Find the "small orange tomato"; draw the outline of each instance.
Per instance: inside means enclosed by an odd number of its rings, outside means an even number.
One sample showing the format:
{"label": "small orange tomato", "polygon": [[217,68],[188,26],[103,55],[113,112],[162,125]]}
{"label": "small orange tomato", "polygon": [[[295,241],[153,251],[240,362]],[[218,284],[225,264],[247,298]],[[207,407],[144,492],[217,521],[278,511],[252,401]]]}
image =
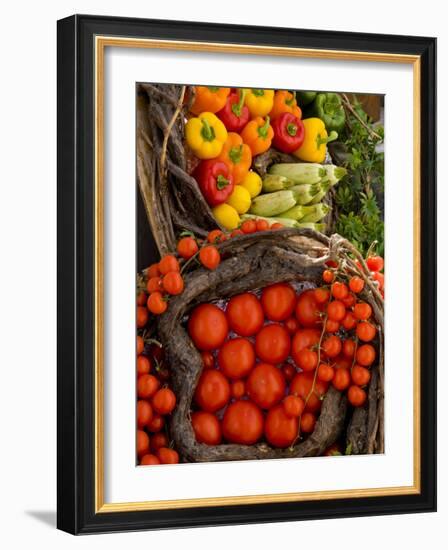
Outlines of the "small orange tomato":
{"label": "small orange tomato", "polygon": [[148,423],[147,428],[150,432],[156,432],[154,433],[160,432],[160,431],[163,427],[165,423],[164,417],[160,415],[154,415],[150,422]]}
{"label": "small orange tomato", "polygon": [[347,295],[342,301],[347,309],[351,308],[356,302],[356,298],[354,294],[350,292]]}
{"label": "small orange tomato", "polygon": [[315,369],[317,365],[318,357],[317,353],[307,348],[300,350],[296,355],[296,361],[298,366],[304,371],[311,371]]}
{"label": "small orange tomato", "polygon": [[370,257],[366,259],[366,263],[370,271],[377,272],[382,270],[384,266],[384,261],[382,257],[378,256],[370,256]]}
{"label": "small orange tomato", "polygon": [[334,368],[328,364],[322,363],[318,366],[317,374],[317,378],[322,381],[325,382],[329,382],[333,379],[334,375]]}
{"label": "small orange tomato", "polygon": [[356,349],[356,344],[354,340],[350,339],[346,339],[343,343],[342,350],[343,355],[346,357],[350,358],[354,356]]}
{"label": "small orange tomato", "polygon": [[137,430],[136,439],[136,444],[137,454],[140,458],[141,457],[149,452],[150,444],[150,440],[148,434],[142,430]]}
{"label": "small orange tomato", "polygon": [[217,248],[213,245],[207,245],[200,250],[199,254],[199,258],[203,266],[208,269],[213,270],[217,268],[221,260],[220,254]]}
{"label": "small orange tomato", "polygon": [[368,367],[374,362],[376,355],[375,348],[369,344],[365,344],[357,348],[356,359],[358,363],[362,366]]}
{"label": "small orange tomato", "polygon": [[138,376],[145,374],[148,374],[151,370],[151,362],[149,358],[143,355],[139,355],[137,358],[137,372]]}
{"label": "small orange tomato", "polygon": [[372,274],[372,278],[379,283],[378,284],[380,290],[384,289],[384,274],[379,272],[373,272]]}
{"label": "small orange tomato", "polygon": [[326,355],[331,358],[336,356],[341,352],[342,346],[341,340],[337,335],[333,335],[328,337],[323,341],[322,348]]}
{"label": "small orange tomato", "polygon": [[269,229],[269,225],[267,221],[265,220],[259,219],[257,220],[256,221],[256,231],[264,231],[268,229]]}
{"label": "small orange tomato", "polygon": [[313,432],[316,422],[316,416],[311,412],[307,412],[301,415],[300,427],[301,431],[305,433],[309,433]]}
{"label": "small orange tomato", "polygon": [[171,389],[167,388],[163,388],[158,390],[155,394],[152,399],[152,405],[154,409],[158,414],[165,415],[170,414],[174,410],[176,403],[176,397],[174,393]]}
{"label": "small orange tomato", "polygon": [[334,274],[333,271],[329,270],[325,270],[322,275],[323,281],[328,284],[332,282],[334,278]]}
{"label": "small orange tomato", "polygon": [[156,277],[160,276],[159,264],[157,263],[156,263],[149,266],[147,274],[148,278]]}
{"label": "small orange tomato", "polygon": [[241,225],[241,230],[242,230],[244,234],[248,234],[256,232],[256,222],[253,220],[245,220]]}
{"label": "small orange tomato", "polygon": [[345,317],[346,311],[345,305],[339,300],[334,300],[328,304],[327,309],[327,314],[329,319],[340,322]]}
{"label": "small orange tomato", "polygon": [[351,375],[353,383],[359,386],[363,386],[369,383],[371,377],[370,373],[368,369],[362,366],[358,365],[354,365],[351,371]]}
{"label": "small orange tomato", "polygon": [[169,446],[169,442],[168,438],[166,434],[162,432],[159,432],[152,435],[150,443],[150,447],[153,452],[156,452],[159,448],[163,447],[167,447]]}
{"label": "small orange tomato", "polygon": [[293,395],[288,395],[283,402],[283,406],[285,414],[289,417],[299,417],[303,413],[305,406],[305,402],[301,397]]}
{"label": "small orange tomato", "polygon": [[156,315],[162,314],[167,310],[168,304],[166,300],[164,300],[163,295],[159,292],[152,292],[148,298],[147,305],[148,310],[152,313]]}
{"label": "small orange tomato", "polygon": [[347,297],[348,293],[348,289],[346,285],[341,282],[337,281],[332,284],[331,291],[332,289],[332,295],[338,300],[342,300]]}
{"label": "small orange tomato", "polygon": [[366,342],[373,340],[376,334],[376,328],[369,322],[365,321],[358,323],[356,330],[356,334],[361,341]]}
{"label": "small orange tomato", "polygon": [[153,454],[146,454],[141,458],[140,463],[140,465],[158,465],[160,464],[160,460]]}
{"label": "small orange tomato", "polygon": [[325,331],[328,333],[333,333],[338,331],[340,327],[340,323],[331,319],[327,319],[325,323]]}
{"label": "small orange tomato", "polygon": [[242,230],[240,229],[236,229],[231,232],[230,237],[234,237],[239,236],[244,234]]}
{"label": "small orange tomato", "polygon": [[347,393],[348,400],[353,406],[358,407],[362,406],[365,403],[367,396],[366,392],[358,386],[352,385],[349,389]]}
{"label": "small orange tomato", "polygon": [[284,229],[285,226],[282,224],[278,222],[275,223],[270,226],[271,231],[272,230],[277,230]]}
{"label": "small orange tomato", "polygon": [[354,307],[354,315],[356,319],[365,321],[365,320],[369,319],[372,313],[372,309],[370,305],[368,303],[362,302],[358,302]]}
{"label": "small orange tomato", "polygon": [[349,286],[351,291],[357,294],[359,293],[363,290],[364,286],[364,280],[357,276],[353,276],[350,280],[349,282]]}
{"label": "small orange tomato", "polygon": [[330,292],[328,288],[322,287],[320,288],[316,288],[314,291],[314,296],[317,303],[322,304],[326,303],[329,300],[330,296]]}
{"label": "small orange tomato", "polygon": [[160,291],[161,291],[162,287],[162,278],[158,276],[157,277],[153,277],[147,280],[147,291],[149,294],[153,292]]}
{"label": "small orange tomato", "polygon": [[224,232],[218,229],[216,229],[209,232],[207,237],[207,241],[212,244],[217,244],[227,240],[227,237]]}
{"label": "small orange tomato", "polygon": [[139,398],[146,399],[152,397],[158,389],[160,385],[159,380],[154,376],[150,374],[144,374],[138,378],[137,383],[137,394]]}
{"label": "small orange tomato", "polygon": [[142,328],[145,326],[148,321],[148,312],[146,308],[142,306],[137,306],[137,311],[136,320],[137,326],[138,328]]}
{"label": "small orange tomato", "polygon": [[144,350],[144,341],[142,337],[138,335],[136,339],[136,349],[137,355],[140,355]]}
{"label": "small orange tomato", "polygon": [[163,287],[166,292],[171,295],[177,295],[182,293],[184,289],[184,281],[181,274],[178,272],[170,272],[163,276],[162,283]]}
{"label": "small orange tomato", "polygon": [[146,303],[147,297],[145,292],[144,291],[140,291],[137,297],[137,305],[140,306],[144,306]]}
{"label": "small orange tomato", "polygon": [[179,255],[186,260],[190,258],[198,252],[198,246],[196,241],[193,237],[189,236],[188,237],[184,237],[179,240],[177,244],[177,251]]}
{"label": "small orange tomato", "polygon": [[349,369],[343,368],[336,368],[332,382],[333,386],[338,390],[342,391],[349,387],[351,380]]}
{"label": "small orange tomato", "polygon": [[157,452],[157,456],[161,463],[164,464],[175,464],[179,463],[179,456],[177,452],[173,449],[165,447],[160,447]]}
{"label": "small orange tomato", "polygon": [[159,264],[159,268],[160,274],[164,275],[171,271],[180,271],[180,268],[179,263],[176,257],[172,255],[166,255],[160,260]]}
{"label": "small orange tomato", "polygon": [[151,405],[148,401],[144,400],[137,400],[137,424],[138,428],[142,428],[146,425],[151,421],[153,415],[153,411]]}
{"label": "small orange tomato", "polygon": [[209,445],[217,445],[221,443],[222,433],[220,422],[214,414],[203,411],[198,411],[192,414],[191,419],[192,426],[195,433],[196,440],[200,443],[203,443]]}
{"label": "small orange tomato", "polygon": [[343,320],[342,321],[342,326],[347,330],[352,330],[356,325],[356,320],[354,316],[351,312],[347,312]]}
{"label": "small orange tomato", "polygon": [[213,368],[214,364],[214,358],[212,353],[208,351],[203,351],[200,353],[202,360],[204,369],[208,369]]}
{"label": "small orange tomato", "polygon": [[231,394],[233,398],[238,399],[242,398],[245,395],[246,391],[245,382],[242,380],[236,380],[231,383]]}

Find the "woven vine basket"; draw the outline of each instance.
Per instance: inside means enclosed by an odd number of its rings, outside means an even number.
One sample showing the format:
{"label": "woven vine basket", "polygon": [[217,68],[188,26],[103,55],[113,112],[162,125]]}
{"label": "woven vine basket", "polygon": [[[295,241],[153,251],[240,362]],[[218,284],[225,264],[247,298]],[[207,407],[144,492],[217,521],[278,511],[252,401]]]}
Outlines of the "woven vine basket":
{"label": "woven vine basket", "polygon": [[[185,287],[183,293],[170,299],[169,308],[152,327],[156,337],[162,344],[171,369],[173,386],[178,401],[169,425],[170,434],[183,461],[191,462],[318,456],[344,435],[346,445],[352,454],[384,453],[384,350],[383,300],[374,281],[367,275],[368,270],[361,255],[350,242],[336,234],[326,235],[308,229],[283,229],[238,236],[219,244],[222,261],[216,270],[210,271],[191,262],[184,273]],[[190,419],[193,397],[202,369],[202,359],[186,331],[185,320],[193,307],[204,302],[218,302],[245,291],[255,291],[276,282],[308,283],[312,286],[322,285],[322,274],[328,260],[337,261],[339,278],[345,279],[358,275],[364,279],[365,286],[360,298],[371,305],[377,332],[375,344],[378,351],[376,362],[372,367],[367,400],[365,406],[354,408],[348,405],[345,394],[330,386],[323,399],[321,412],[313,432],[304,439],[285,449],[272,448],[265,441],[254,445],[223,444],[214,446],[197,443]],[[192,231],[197,237],[205,237],[209,231],[219,227],[191,174],[194,161],[188,155],[184,146],[185,113],[194,97],[194,87],[141,84],[138,91],[137,116],[137,159],[138,181],[152,234],[161,255],[175,251],[177,238],[182,231]],[[272,162],[290,162],[297,159],[271,151],[254,159],[254,169],[263,175]],[[138,275],[141,283],[145,283],[146,271]]]}

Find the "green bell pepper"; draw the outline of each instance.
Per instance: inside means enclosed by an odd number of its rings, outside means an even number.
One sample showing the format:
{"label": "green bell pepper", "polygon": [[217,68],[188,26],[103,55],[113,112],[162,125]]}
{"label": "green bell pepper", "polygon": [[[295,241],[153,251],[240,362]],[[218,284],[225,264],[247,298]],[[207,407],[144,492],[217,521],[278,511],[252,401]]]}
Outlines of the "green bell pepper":
{"label": "green bell pepper", "polygon": [[321,119],[323,121],[328,132],[334,131],[341,132],[345,125],[346,118],[340,95],[336,93],[318,93],[311,107],[314,116]]}
{"label": "green bell pepper", "polygon": [[310,104],[315,98],[317,94],[317,92],[313,91],[296,91],[296,100],[300,107],[305,107],[305,106]]}

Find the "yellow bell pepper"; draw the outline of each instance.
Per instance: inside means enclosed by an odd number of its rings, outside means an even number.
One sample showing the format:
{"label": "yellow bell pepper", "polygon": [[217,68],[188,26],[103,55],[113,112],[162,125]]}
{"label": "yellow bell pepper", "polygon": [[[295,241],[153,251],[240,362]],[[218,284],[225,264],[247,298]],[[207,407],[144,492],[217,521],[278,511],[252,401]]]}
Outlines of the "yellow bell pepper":
{"label": "yellow bell pepper", "polygon": [[224,228],[228,230],[232,230],[238,227],[240,223],[240,218],[235,208],[227,204],[224,203],[212,209],[213,214],[216,219]]}
{"label": "yellow bell pepper", "polygon": [[249,209],[251,205],[251,199],[249,191],[241,185],[235,185],[234,190],[225,203],[231,206],[236,210],[238,214],[245,214]]}
{"label": "yellow bell pepper", "polygon": [[300,148],[293,152],[293,154],[303,161],[317,163],[322,163],[325,159],[327,148],[327,143],[335,140],[338,136],[337,132],[333,131],[328,135],[323,121],[318,118],[310,118],[302,120],[305,128],[305,138]]}
{"label": "yellow bell pepper", "polygon": [[246,105],[249,109],[251,117],[265,117],[272,109],[274,101],[274,91],[265,89],[246,89],[245,102]]}
{"label": "yellow bell pepper", "polygon": [[203,112],[197,117],[189,119],[185,128],[185,134],[187,143],[197,157],[201,159],[211,159],[216,158],[220,154],[227,139],[228,135],[227,131],[224,125],[213,113],[207,112]]}

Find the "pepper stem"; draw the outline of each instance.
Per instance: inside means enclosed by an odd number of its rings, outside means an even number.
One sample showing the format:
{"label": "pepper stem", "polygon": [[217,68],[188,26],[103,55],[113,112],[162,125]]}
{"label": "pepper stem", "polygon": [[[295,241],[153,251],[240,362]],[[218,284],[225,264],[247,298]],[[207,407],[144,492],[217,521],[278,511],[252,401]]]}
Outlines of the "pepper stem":
{"label": "pepper stem", "polygon": [[286,129],[287,133],[292,137],[296,136],[297,132],[297,127],[295,124],[291,123],[289,124],[287,124]]}
{"label": "pepper stem", "polygon": [[205,118],[201,119],[203,125],[201,130],[201,134],[205,141],[213,141],[215,138],[215,133],[214,129]]}
{"label": "pepper stem", "polygon": [[320,134],[318,134],[316,138],[317,148],[319,148],[322,144],[326,144],[330,142],[335,141],[338,137],[338,133],[334,130],[330,132],[330,133],[326,138],[322,138]]}
{"label": "pepper stem", "polygon": [[267,115],[265,123],[262,126],[258,127],[258,133],[261,138],[265,139],[267,136],[268,131],[270,123],[270,117],[268,116]]}
{"label": "pepper stem", "polygon": [[247,91],[244,89],[240,90],[239,91],[239,99],[238,103],[236,103],[232,104],[231,111],[232,109],[233,114],[239,118],[241,115],[242,108],[244,104],[245,98]]}
{"label": "pepper stem", "polygon": [[222,175],[221,174],[217,176],[216,181],[216,185],[218,190],[222,190],[223,189],[229,185],[229,180]]}
{"label": "pepper stem", "polygon": [[243,149],[243,145],[241,144],[238,146],[232,147],[229,151],[228,155],[233,164],[237,164],[241,161]]}

